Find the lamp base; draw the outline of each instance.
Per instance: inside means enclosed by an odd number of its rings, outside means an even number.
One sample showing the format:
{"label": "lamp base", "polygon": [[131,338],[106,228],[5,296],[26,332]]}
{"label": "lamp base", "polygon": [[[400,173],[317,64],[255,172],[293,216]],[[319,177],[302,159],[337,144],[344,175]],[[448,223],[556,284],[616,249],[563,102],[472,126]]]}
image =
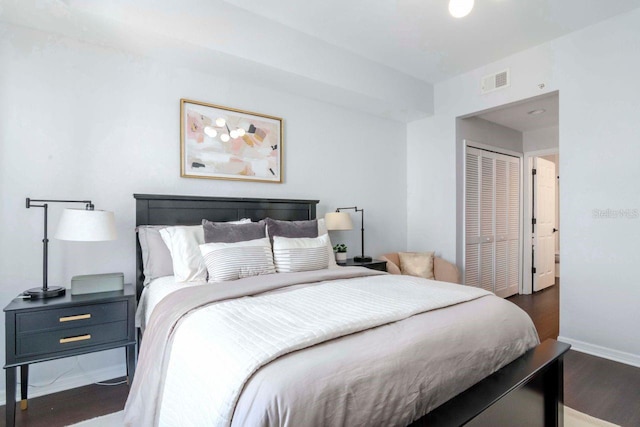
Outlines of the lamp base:
{"label": "lamp base", "polygon": [[356,256],[353,258],[355,262],[370,262],[372,261],[372,257],[366,256]]}
{"label": "lamp base", "polygon": [[32,288],[27,290],[22,293],[22,295],[30,297],[32,299],[44,299],[57,297],[65,295],[66,291],[65,287],[49,287],[45,290],[42,288]]}

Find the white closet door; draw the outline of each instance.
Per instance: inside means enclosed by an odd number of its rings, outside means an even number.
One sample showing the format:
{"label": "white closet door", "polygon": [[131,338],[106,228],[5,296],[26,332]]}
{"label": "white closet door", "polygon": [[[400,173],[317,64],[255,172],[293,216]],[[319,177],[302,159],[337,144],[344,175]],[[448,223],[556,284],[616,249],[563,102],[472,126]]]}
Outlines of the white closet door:
{"label": "white closet door", "polygon": [[508,216],[507,239],[509,247],[507,264],[508,266],[508,278],[506,296],[517,294],[519,292],[521,277],[520,251],[521,249],[521,230],[520,226],[521,216],[520,204],[521,184],[520,180],[521,174],[520,158],[511,158],[509,164],[508,179],[509,177],[508,202]]}
{"label": "white closet door", "polygon": [[482,288],[493,291],[494,287],[494,166],[493,159],[483,156],[483,151],[468,147],[466,155],[465,234],[465,284]]}
{"label": "white closet door", "polygon": [[518,293],[520,277],[519,249],[520,233],[520,159],[483,150],[467,147],[466,157],[465,188],[465,284],[480,287],[495,292],[498,296],[505,297]]}
{"label": "white closet door", "polygon": [[506,291],[508,284],[508,262],[509,248],[507,236],[508,232],[508,191],[509,187],[508,178],[508,173],[509,165],[508,160],[501,158],[495,159],[496,168],[495,191],[496,196],[495,217],[496,248],[495,263],[496,276],[494,292],[499,296]]}
{"label": "white closet door", "polygon": [[495,265],[496,277],[494,293],[499,296],[504,298],[518,293],[519,285],[519,237],[520,231],[519,227],[520,213],[519,207],[520,177],[519,159],[508,156],[496,155],[496,178],[495,182],[496,194],[496,202],[495,231],[496,248]]}
{"label": "white closet door", "polygon": [[480,235],[481,239],[480,248],[480,260],[481,278],[480,287],[490,291],[494,291],[494,259],[495,249],[494,245],[495,227],[495,221],[494,198],[495,194],[494,169],[495,164],[494,159],[485,156],[481,156],[481,185],[480,204],[481,208],[480,215]]}
{"label": "white closet door", "polygon": [[481,180],[480,173],[480,157],[478,150],[468,149],[466,156],[466,166],[465,227],[466,244],[465,251],[465,285],[478,287],[480,284],[480,184]]}

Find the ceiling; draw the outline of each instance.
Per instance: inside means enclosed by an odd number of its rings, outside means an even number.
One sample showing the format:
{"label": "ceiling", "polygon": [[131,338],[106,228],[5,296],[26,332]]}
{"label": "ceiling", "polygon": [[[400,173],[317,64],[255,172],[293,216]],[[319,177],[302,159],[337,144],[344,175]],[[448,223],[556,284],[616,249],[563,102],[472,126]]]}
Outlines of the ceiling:
{"label": "ceiling", "polygon": [[640,0],[476,0],[474,9],[466,18],[458,19],[449,15],[447,0],[258,0],[224,0],[248,11],[262,16],[372,60],[431,83],[438,82],[617,15],[640,7]]}
{"label": "ceiling", "polygon": [[408,122],[433,114],[433,84],[593,24],[640,7],[640,0],[476,0],[474,10],[465,18],[457,19],[448,15],[447,0],[160,0],[0,0],[0,22],[37,30],[149,57],[181,67],[232,78],[396,120]]}
{"label": "ceiling", "polygon": [[[479,114],[474,116],[522,132],[555,126],[559,125],[559,97],[557,92],[524,101],[508,105]],[[529,114],[531,111],[538,111],[545,110],[540,114]]]}

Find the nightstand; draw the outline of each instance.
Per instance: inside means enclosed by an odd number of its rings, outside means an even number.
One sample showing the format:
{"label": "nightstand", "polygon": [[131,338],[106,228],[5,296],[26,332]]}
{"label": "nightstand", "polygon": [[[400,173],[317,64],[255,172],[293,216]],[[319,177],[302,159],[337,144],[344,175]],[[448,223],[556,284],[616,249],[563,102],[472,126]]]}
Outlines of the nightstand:
{"label": "nightstand", "polygon": [[348,258],[345,263],[338,263],[338,265],[343,266],[360,266],[375,270],[387,272],[386,265],[388,262],[374,259],[368,262],[357,262],[352,258]]}
{"label": "nightstand", "polygon": [[64,297],[33,300],[17,298],[4,308],[5,315],[6,357],[6,425],[10,427],[15,425],[16,370],[20,366],[21,382],[21,410],[27,409],[28,372],[29,364],[116,348],[126,347],[127,377],[131,385],[135,371],[135,319],[136,301],[135,288],[128,283],[122,291],[107,292],[77,295],[71,295],[68,291]]}

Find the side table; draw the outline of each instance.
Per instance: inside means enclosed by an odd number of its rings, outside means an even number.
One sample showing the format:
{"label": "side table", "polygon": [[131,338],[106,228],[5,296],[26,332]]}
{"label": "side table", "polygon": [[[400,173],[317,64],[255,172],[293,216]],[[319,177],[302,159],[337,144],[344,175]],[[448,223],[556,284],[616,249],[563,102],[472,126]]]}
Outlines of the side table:
{"label": "side table", "polygon": [[116,348],[126,347],[127,376],[130,385],[134,377],[136,352],[135,323],[136,296],[134,287],[128,283],[122,291],[105,292],[79,295],[72,295],[68,292],[62,297],[35,300],[16,298],[5,307],[6,363],[4,367],[6,375],[6,426],[11,427],[15,425],[16,370],[20,366],[21,386],[21,410],[27,410],[28,373],[29,364]]}

